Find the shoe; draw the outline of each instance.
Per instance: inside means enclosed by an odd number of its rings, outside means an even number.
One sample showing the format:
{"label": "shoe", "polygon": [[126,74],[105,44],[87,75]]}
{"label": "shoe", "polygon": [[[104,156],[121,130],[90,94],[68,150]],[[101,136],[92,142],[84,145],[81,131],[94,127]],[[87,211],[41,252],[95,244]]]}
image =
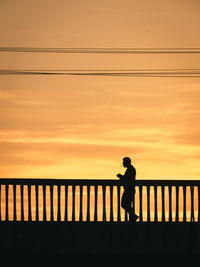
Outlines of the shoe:
{"label": "shoe", "polygon": [[134,221],[138,221],[136,220],[140,217],[139,216],[135,214],[133,215]]}
{"label": "shoe", "polygon": [[139,217],[138,215],[134,214],[130,215],[129,216],[129,221],[134,222],[136,222]]}

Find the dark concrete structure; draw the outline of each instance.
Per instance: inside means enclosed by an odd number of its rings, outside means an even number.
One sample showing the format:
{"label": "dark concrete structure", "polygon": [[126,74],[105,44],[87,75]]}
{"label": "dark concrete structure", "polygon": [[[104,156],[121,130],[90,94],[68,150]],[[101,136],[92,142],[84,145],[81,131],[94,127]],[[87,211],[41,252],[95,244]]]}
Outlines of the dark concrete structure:
{"label": "dark concrete structure", "polygon": [[116,254],[120,255],[127,254],[175,254],[179,253],[184,254],[200,254],[200,223],[134,223],[126,222],[122,223],[116,222],[111,223],[95,222],[75,222],[71,223],[57,222],[0,222],[0,247],[1,255],[5,254],[31,254],[36,255],[57,254],[61,255],[76,254]]}

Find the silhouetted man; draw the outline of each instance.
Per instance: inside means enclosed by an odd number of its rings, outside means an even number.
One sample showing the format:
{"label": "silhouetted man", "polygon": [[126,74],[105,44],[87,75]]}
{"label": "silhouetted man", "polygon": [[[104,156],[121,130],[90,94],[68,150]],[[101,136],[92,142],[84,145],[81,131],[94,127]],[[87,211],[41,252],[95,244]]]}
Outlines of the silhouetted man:
{"label": "silhouetted man", "polygon": [[[135,189],[130,185],[124,185],[124,192],[122,196],[121,205],[124,210],[129,213],[129,217],[130,221],[135,221],[139,218],[138,217],[134,212],[134,199]],[[128,169],[126,170],[124,175],[120,174],[117,174],[117,177],[123,182],[129,182],[129,181],[134,183],[136,175],[136,171],[134,167],[131,164],[131,160],[129,157],[125,157],[124,159],[123,157],[123,166]]]}

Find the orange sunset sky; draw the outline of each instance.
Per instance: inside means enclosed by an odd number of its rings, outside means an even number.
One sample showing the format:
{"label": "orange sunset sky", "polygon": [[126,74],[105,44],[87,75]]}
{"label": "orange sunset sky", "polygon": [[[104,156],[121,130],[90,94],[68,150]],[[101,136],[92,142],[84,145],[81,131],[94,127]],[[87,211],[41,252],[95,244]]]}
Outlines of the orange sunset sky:
{"label": "orange sunset sky", "polygon": [[[85,76],[0,75],[0,177],[65,178],[116,178],[116,173],[125,171],[121,166],[123,156],[130,156],[137,171],[137,178],[164,179],[200,179],[200,78],[141,77]],[[88,48],[156,48],[200,48],[200,2],[196,0],[170,0],[166,1],[132,0],[73,0],[53,0],[0,0],[0,47],[11,46],[17,47]],[[166,69],[200,69],[200,54],[77,54],[31,53],[16,53],[0,52],[0,69],[47,70],[89,70]]]}

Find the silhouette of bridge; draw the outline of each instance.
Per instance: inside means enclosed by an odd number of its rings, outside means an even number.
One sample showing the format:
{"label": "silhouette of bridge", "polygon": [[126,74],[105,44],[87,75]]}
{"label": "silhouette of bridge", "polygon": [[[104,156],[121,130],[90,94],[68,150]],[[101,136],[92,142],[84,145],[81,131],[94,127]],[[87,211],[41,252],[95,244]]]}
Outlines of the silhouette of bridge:
{"label": "silhouette of bridge", "polygon": [[200,181],[196,180],[136,180],[134,184],[125,184],[135,188],[135,213],[139,215],[137,222],[131,223],[128,215],[121,207],[121,199],[124,183],[118,180],[106,179],[102,180],[92,179],[85,180],[77,179],[0,179],[0,227],[1,243],[0,248],[3,253],[32,253],[132,253],[199,253],[198,245],[200,241],[199,229],[200,215]]}

